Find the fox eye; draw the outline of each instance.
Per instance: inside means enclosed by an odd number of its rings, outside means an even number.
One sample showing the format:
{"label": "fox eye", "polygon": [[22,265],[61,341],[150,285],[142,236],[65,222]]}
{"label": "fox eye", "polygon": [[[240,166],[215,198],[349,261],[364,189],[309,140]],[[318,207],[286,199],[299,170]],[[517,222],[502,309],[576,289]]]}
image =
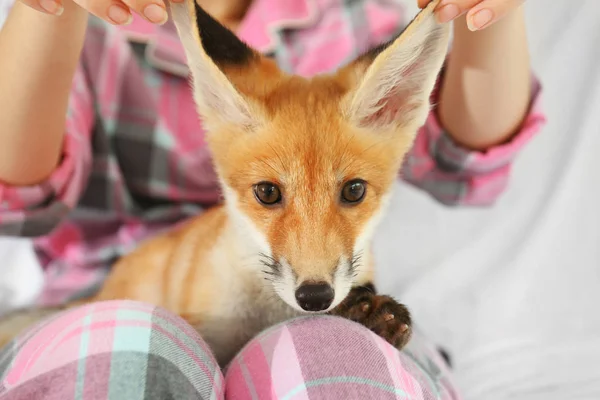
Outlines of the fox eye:
{"label": "fox eye", "polygon": [[273,183],[269,182],[262,182],[254,186],[254,193],[257,200],[264,205],[274,205],[278,203],[282,200],[281,192],[278,186]]}
{"label": "fox eye", "polygon": [[366,182],[360,179],[356,179],[346,183],[342,188],[341,197],[342,202],[354,204],[358,203],[362,201],[366,193]]}

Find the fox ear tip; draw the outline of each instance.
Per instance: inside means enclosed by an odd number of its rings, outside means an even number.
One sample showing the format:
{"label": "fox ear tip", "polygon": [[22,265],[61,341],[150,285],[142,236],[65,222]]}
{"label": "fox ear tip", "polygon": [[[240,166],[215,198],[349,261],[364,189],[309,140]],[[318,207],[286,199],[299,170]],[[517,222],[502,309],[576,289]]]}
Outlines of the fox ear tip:
{"label": "fox ear tip", "polygon": [[251,62],[256,56],[256,52],[239,38],[230,30],[214,18],[207,12],[194,0],[189,1],[193,1],[195,10],[195,24],[198,30],[202,46],[207,55],[218,65],[245,65]]}

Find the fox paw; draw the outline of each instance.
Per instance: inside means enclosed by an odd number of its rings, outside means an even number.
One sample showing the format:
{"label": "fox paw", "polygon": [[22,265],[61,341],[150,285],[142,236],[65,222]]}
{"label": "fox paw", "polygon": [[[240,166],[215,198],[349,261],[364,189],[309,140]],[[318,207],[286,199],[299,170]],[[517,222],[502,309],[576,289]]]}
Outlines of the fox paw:
{"label": "fox paw", "polygon": [[406,307],[389,296],[381,295],[376,294],[373,285],[353,288],[346,298],[332,313],[359,323],[368,328],[398,349],[402,349],[408,342],[412,334],[411,321],[410,313]]}

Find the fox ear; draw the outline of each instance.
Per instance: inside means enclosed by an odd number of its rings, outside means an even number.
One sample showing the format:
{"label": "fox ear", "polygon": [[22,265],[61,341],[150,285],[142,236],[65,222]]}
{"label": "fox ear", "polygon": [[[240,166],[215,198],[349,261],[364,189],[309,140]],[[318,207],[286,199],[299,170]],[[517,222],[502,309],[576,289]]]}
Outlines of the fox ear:
{"label": "fox ear", "polygon": [[418,14],[398,38],[387,44],[379,47],[360,57],[354,62],[343,69],[341,73],[349,74],[355,89],[350,91],[343,102],[343,112],[352,123],[358,126],[376,129],[392,129],[407,128],[416,130],[424,124],[429,110],[429,97],[434,88],[437,77],[445,59],[449,38],[448,24],[437,24],[433,12],[440,0],[434,0]]}
{"label": "fox ear", "polygon": [[235,124],[250,129],[259,123],[258,118],[260,113],[255,110],[251,100],[240,92],[234,83],[236,74],[239,78],[241,72],[250,70],[253,65],[260,62],[261,56],[254,50],[237,38],[235,34],[222,25],[201,8],[194,0],[188,0],[182,3],[170,2],[171,14],[184,48],[191,74],[194,91],[194,98],[198,108],[198,112],[210,129],[216,124],[227,123]]}

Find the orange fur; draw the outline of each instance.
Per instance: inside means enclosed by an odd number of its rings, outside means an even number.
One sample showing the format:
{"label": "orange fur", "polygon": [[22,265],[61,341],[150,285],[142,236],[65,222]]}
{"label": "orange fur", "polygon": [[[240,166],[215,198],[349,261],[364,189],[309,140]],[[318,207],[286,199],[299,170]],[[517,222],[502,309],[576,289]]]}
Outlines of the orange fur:
{"label": "orange fur", "polygon": [[[401,163],[428,108],[428,96],[443,60],[449,32],[432,22],[436,1],[427,7],[400,38],[378,54],[366,55],[335,73],[307,79],[283,74],[272,61],[252,52],[248,57],[228,64],[227,53],[221,61],[203,51],[201,40],[203,28],[194,26],[197,10],[190,0],[184,5],[171,4],[174,17],[188,55],[200,114],[211,128],[207,138],[226,197],[226,204],[212,209],[168,233],[148,241],[116,264],[100,292],[90,300],[135,299],[159,305],[183,316],[197,328],[214,350],[219,361],[224,364],[256,333],[268,326],[298,314],[301,310],[294,298],[294,289],[306,282],[325,282],[335,289],[335,297],[328,311],[341,302],[353,285],[365,284],[373,279],[370,239],[374,227],[384,208]],[[258,202],[253,191],[254,185],[266,181],[279,185],[283,198],[282,203],[267,208]],[[339,200],[344,183],[354,179],[366,181],[366,195],[360,204],[348,205]],[[282,274],[276,277],[263,273],[265,257],[278,262]],[[351,259],[362,258],[351,275]],[[358,105],[362,115],[349,115]],[[1,325],[0,341],[7,336]],[[404,79],[384,74],[405,74]],[[413,78],[411,67],[421,74]]]}

